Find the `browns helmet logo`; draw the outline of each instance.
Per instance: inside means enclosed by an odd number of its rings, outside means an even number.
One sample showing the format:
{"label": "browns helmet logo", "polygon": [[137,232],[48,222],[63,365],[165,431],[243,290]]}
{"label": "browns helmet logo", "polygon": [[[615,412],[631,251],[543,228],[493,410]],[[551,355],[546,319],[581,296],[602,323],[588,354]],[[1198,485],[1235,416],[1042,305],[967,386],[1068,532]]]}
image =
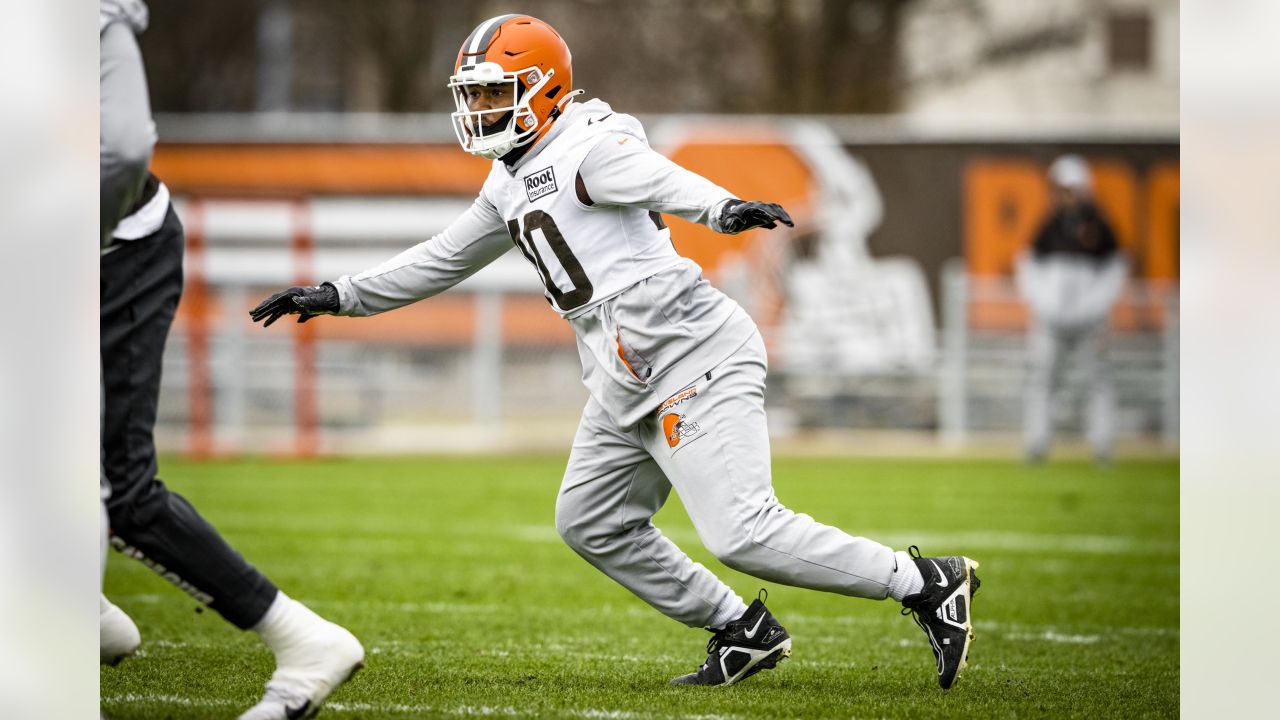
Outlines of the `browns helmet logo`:
{"label": "browns helmet logo", "polygon": [[670,413],[663,416],[662,420],[664,433],[669,446],[673,448],[677,447],[684,438],[695,435],[701,431],[701,427],[696,422],[686,419],[686,416],[678,413]]}

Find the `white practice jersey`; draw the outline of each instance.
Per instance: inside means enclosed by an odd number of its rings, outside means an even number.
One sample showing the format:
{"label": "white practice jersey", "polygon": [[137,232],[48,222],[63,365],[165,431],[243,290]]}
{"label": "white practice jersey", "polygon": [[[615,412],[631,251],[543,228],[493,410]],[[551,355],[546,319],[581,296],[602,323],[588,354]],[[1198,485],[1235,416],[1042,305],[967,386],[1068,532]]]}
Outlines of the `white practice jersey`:
{"label": "white practice jersey", "polygon": [[[647,277],[681,262],[659,212],[693,213],[695,221],[705,221],[713,205],[730,197],[729,192],[668,162],[653,167],[652,160],[666,161],[648,148],[643,129],[633,117],[612,112],[603,101],[593,101],[576,107],[568,124],[538,152],[517,165],[514,172],[501,162],[495,162],[481,192],[502,217],[516,247],[536,269],[552,307],[567,318],[577,316]],[[632,190],[631,203],[619,202],[611,191],[614,186]],[[593,165],[582,168],[589,154]],[[672,174],[692,177],[672,179]]]}
{"label": "white practice jersey", "polygon": [[336,280],[343,315],[367,315],[389,310],[442,292],[515,246],[535,271],[550,305],[573,325],[583,366],[583,383],[620,426],[628,429],[659,404],[734,352],[757,330],[742,308],[702,279],[700,267],[676,252],[661,214],[671,214],[718,229],[718,207],[733,194],[650,150],[640,123],[631,116],[614,112],[601,100],[570,104],[545,137],[512,167],[496,160],[473,206],[442,233],[372,269]]}

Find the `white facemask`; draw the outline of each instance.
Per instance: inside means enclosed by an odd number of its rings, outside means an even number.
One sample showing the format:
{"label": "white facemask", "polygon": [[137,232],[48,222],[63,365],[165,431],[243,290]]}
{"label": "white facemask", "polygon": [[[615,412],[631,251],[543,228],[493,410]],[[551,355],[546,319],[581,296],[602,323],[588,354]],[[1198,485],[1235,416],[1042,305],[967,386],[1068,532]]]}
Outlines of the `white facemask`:
{"label": "white facemask", "polygon": [[[466,152],[490,159],[500,158],[515,148],[528,143],[538,134],[541,123],[529,104],[542,90],[554,74],[554,69],[544,74],[537,67],[508,72],[497,63],[485,62],[451,76],[448,87],[452,89],[457,109],[450,117],[459,143]],[[506,86],[510,89],[511,104],[479,110],[471,110],[468,102],[470,94],[487,90],[495,86]],[[495,114],[506,114],[490,127],[484,125],[485,118]],[[528,90],[521,91],[523,85],[528,85]]]}

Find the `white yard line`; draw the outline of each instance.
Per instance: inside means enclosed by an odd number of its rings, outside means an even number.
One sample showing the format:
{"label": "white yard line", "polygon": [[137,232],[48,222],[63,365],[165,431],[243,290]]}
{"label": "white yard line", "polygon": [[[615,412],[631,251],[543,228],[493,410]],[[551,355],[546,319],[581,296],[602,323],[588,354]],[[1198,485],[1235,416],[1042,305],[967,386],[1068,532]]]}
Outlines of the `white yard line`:
{"label": "white yard line", "polygon": [[174,705],[186,707],[223,707],[236,706],[240,704],[230,700],[206,698],[195,699],[176,695],[126,693],[119,695],[102,696],[101,701],[105,704],[111,703],[126,704],[155,704]]}
{"label": "white yard line", "polygon": [[1013,640],[1039,641],[1064,644],[1095,644],[1101,639],[1099,635],[1083,635],[1063,634],[1050,631],[1036,634],[1020,633],[1008,633],[1003,635],[1004,639]]}
{"label": "white yard line", "polygon": [[[975,629],[979,632],[990,632],[1011,639],[1021,639],[1036,638],[1060,642],[1071,642],[1063,638],[1076,638],[1095,637],[1101,639],[1111,635],[1122,635],[1138,637],[1167,637],[1178,638],[1180,634],[1179,628],[1158,627],[1090,625],[1069,626],[1049,625],[1035,625],[994,621],[975,621]],[[1047,636],[1057,636],[1052,640]]]}
{"label": "white yard line", "polygon": [[[1014,641],[1041,642],[1064,644],[1094,644],[1106,641],[1125,641],[1129,638],[1167,637],[1177,639],[1180,634],[1177,628],[1157,627],[1085,625],[1081,626],[1035,625],[980,620],[975,623],[976,630],[983,635]],[[495,658],[520,657],[532,655],[554,655],[579,659],[636,664],[677,664],[689,658],[682,655],[669,653],[646,655],[626,653],[602,653],[585,649],[590,643],[549,642],[528,644],[505,643],[484,651],[484,655]],[[228,651],[232,646],[211,642],[193,642],[178,640],[144,638],[138,657],[193,651]],[[896,616],[883,618],[847,616],[833,618],[807,615],[788,616],[788,623],[794,630],[808,625],[886,627],[899,621]],[[413,658],[428,655],[439,643],[418,643],[392,641],[366,646],[370,655]],[[801,633],[805,645],[839,645],[843,639],[830,635],[807,636]],[[899,638],[897,645],[904,647],[924,643],[923,638],[913,639]]]}
{"label": "white yard line", "polygon": [[[420,704],[351,702],[333,701],[324,704],[325,712],[397,714],[462,717],[515,717],[544,715],[549,711],[543,709],[521,709],[509,706],[472,705],[440,706]],[[214,708],[237,707],[242,703],[224,699],[208,698],[191,698],[169,694],[149,694],[125,693],[101,697],[103,704],[152,705],[163,705],[198,708]],[[613,710],[597,708],[555,708],[549,712],[561,716],[584,718],[591,720],[632,720],[653,716],[625,710]],[[690,715],[681,717],[691,720],[736,720],[737,716],[729,715]]]}

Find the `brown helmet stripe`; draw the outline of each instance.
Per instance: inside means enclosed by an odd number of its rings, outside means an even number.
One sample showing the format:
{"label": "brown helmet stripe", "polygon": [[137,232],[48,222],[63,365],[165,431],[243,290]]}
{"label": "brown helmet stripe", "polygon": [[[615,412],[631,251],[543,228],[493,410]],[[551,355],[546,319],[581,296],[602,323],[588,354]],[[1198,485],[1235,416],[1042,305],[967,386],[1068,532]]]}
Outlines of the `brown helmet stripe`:
{"label": "brown helmet stripe", "polygon": [[[478,64],[485,61],[485,52],[498,30],[506,21],[519,16],[519,14],[508,14],[489,19],[477,26],[464,42],[463,47],[464,62],[471,64]],[[476,55],[480,57],[466,57]]]}

